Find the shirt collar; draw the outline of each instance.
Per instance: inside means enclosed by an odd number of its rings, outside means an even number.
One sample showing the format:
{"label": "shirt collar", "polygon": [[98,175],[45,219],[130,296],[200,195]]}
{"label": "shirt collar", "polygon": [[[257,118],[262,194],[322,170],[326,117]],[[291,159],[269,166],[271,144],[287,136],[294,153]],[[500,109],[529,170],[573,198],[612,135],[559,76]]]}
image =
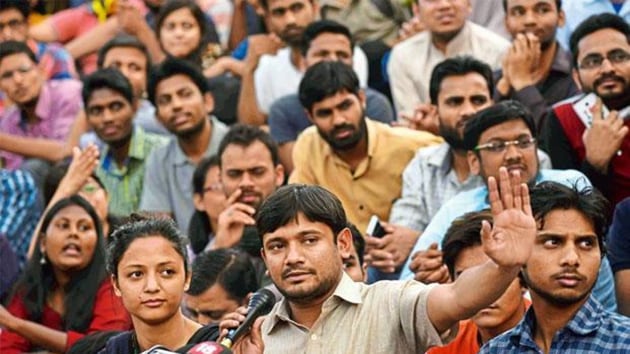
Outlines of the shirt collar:
{"label": "shirt collar", "polygon": [[[35,114],[40,121],[44,121],[51,118],[55,115],[50,113],[49,111],[51,108],[52,99],[51,94],[52,96],[51,90],[49,86],[49,82],[45,81],[42,85],[39,94],[37,98],[37,102],[35,110]],[[27,118],[25,112],[21,108],[19,109],[20,115],[21,125],[26,125],[26,120]]]}
{"label": "shirt collar", "polygon": [[[125,165],[129,165],[128,164],[131,159],[143,161],[148,155],[144,148],[146,141],[146,134],[143,129],[139,126],[134,125],[132,129],[132,133],[130,141],[128,156],[125,161]],[[109,145],[106,144],[103,149],[103,168],[106,170],[110,170],[113,162]]]}
{"label": "shirt collar", "polygon": [[[213,143],[218,144],[216,141],[221,139],[218,136],[218,128],[216,123],[215,125],[215,120],[214,116],[209,116],[208,118],[211,125],[211,134],[210,139],[207,146],[205,156],[208,156],[213,147]],[[173,141],[175,148],[174,165],[184,165],[190,163],[190,161],[181,148],[178,143],[178,139],[173,139]]]}
{"label": "shirt collar", "polygon": [[451,146],[447,143],[443,143],[438,145],[434,152],[429,156],[428,160],[428,164],[441,168],[448,173],[451,167]]}
{"label": "shirt collar", "polygon": [[[346,302],[355,305],[362,304],[361,291],[361,284],[354,281],[343,271],[341,279],[332,295],[327,299],[325,301],[322,306],[322,314],[328,309],[334,308],[340,302]],[[299,327],[303,327],[290,318],[289,304],[285,297],[275,305],[277,309],[269,318],[270,324],[266,334],[270,334],[279,322],[289,322]]]}
{"label": "shirt collar", "polygon": [[[468,43],[467,39],[469,38],[469,34],[471,30],[471,26],[469,22],[470,21],[466,21],[461,29],[448,43],[446,47],[446,52],[444,55],[447,57],[451,55],[451,53],[455,53],[462,52],[462,49],[468,48]],[[439,51],[433,43],[431,37],[431,46],[435,49],[433,50]]]}

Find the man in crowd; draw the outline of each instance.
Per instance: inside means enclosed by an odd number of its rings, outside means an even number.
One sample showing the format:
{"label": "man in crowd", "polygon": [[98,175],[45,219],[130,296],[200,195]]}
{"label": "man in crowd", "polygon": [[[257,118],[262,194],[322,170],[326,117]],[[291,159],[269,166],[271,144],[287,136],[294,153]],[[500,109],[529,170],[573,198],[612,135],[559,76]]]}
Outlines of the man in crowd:
{"label": "man in crowd", "polygon": [[[266,351],[275,352],[321,351],[326,352],[368,352],[380,347],[382,351],[401,353],[419,353],[442,343],[458,320],[466,318],[495,301],[510,285],[529,256],[535,234],[535,224],[526,202],[529,198],[526,186],[517,183],[518,173],[510,178],[506,169],[502,169],[500,195],[496,179],[490,178],[492,211],[495,222],[494,229],[487,222],[482,229],[484,250],[491,260],[467,270],[452,284],[428,286],[415,282],[379,282],[370,286],[356,283],[343,273],[339,253],[347,250],[352,242],[341,203],[333,194],[318,186],[290,185],[279,190],[262,205],[257,216],[257,226],[263,242],[263,256],[273,282],[284,296],[265,319],[261,329]],[[380,306],[388,311],[374,311]],[[494,279],[489,282],[480,279]]]}
{"label": "man in crowd", "polygon": [[591,291],[595,285],[603,254],[607,224],[607,202],[599,192],[568,187],[552,182],[544,182],[532,190],[531,207],[538,229],[533,250],[521,273],[530,292],[533,303],[522,321],[512,330],[493,339],[482,348],[480,353],[542,352],[547,353],[557,351],[567,352],[626,353],[630,347],[630,319],[604,310]]}
{"label": "man in crowd", "polygon": [[468,21],[467,18],[471,11],[470,0],[437,1],[431,0],[418,0],[420,18],[426,26],[426,30],[400,43],[393,48],[388,65],[388,72],[395,106],[397,113],[412,116],[415,110],[420,115],[428,113],[429,93],[429,78],[434,67],[444,59],[458,55],[467,54],[487,63],[494,69],[499,69],[502,57],[509,47],[509,42],[491,31]]}
{"label": "man in crowd", "polygon": [[190,317],[197,322],[203,325],[220,322],[226,314],[233,312],[240,306],[246,306],[250,295],[259,288],[254,266],[246,254],[233,249],[219,249],[201,253],[194,261],[192,267],[192,275],[189,289],[184,296],[184,306]]}
{"label": "man in crowd", "polygon": [[[301,44],[301,53],[307,68],[325,60],[342,62],[352,67],[354,46],[352,37],[347,27],[337,22],[326,20],[320,20],[312,23],[306,27]],[[297,93],[293,93],[276,100],[271,106],[268,119],[270,131],[273,138],[279,145],[280,158],[286,171],[290,174],[293,169],[292,153],[295,142],[299,134],[311,124],[306,113],[299,100]],[[388,123],[394,121],[394,113],[388,100],[385,96],[370,88],[365,88],[366,104],[366,116]]]}
{"label": "man in crowd", "polygon": [[207,80],[196,66],[185,61],[174,59],[168,59],[157,67],[150,79],[148,87],[149,100],[156,106],[158,120],[175,136],[167,145],[153,150],[148,158],[139,210],[164,214],[173,217],[181,230],[188,230],[188,224],[194,211],[193,196],[191,181],[197,163],[203,158],[217,153],[220,141],[229,129],[211,114],[214,106],[213,98],[208,89]]}
{"label": "man in crowd", "polygon": [[577,28],[571,38],[571,47],[574,63],[574,78],[584,92],[594,94],[599,98],[586,102],[591,96],[584,97],[578,96],[554,107],[548,117],[542,133],[543,147],[550,155],[554,167],[564,169],[571,168],[580,170],[586,174],[592,182],[614,205],[630,195],[630,137],[628,133],[630,126],[630,114],[624,109],[630,105],[630,26],[621,17],[606,13],[590,17]]}
{"label": "man in crowd", "polygon": [[126,215],[137,211],[141,198],[146,166],[146,159],[151,151],[155,148],[165,145],[167,141],[165,137],[145,132],[140,126],[134,126],[132,121],[137,111],[138,101],[129,82],[121,72],[115,69],[101,69],[85,78],[82,93],[87,121],[97,136],[105,145],[101,151],[99,165],[95,172],[103,183],[109,195],[109,210],[111,214]]}
{"label": "man in crowd", "polygon": [[513,39],[512,45],[507,53],[503,62],[502,69],[498,74],[496,100],[505,99],[513,99],[519,101],[529,108],[535,120],[538,135],[548,110],[555,103],[575,95],[578,91],[571,75],[571,55],[563,49],[556,40],[556,32],[558,28],[564,26],[565,16],[561,8],[561,0],[503,0],[503,5],[506,11],[505,24]]}

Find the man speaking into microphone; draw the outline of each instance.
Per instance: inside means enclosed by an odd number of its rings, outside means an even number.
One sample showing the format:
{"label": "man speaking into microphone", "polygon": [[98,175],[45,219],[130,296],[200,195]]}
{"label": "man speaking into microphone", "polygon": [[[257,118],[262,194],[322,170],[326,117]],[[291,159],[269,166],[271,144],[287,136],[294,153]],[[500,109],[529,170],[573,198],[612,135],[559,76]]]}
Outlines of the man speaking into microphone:
{"label": "man speaking into microphone", "polygon": [[347,252],[352,243],[351,233],[346,226],[346,216],[339,200],[331,193],[320,187],[295,184],[280,188],[263,203],[256,218],[256,224],[263,243],[262,255],[273,282],[284,297],[272,310],[260,327],[255,325],[250,333],[238,340],[237,344],[246,343],[262,352],[260,337],[264,343],[264,352],[276,354],[315,353],[421,353],[454,337],[459,320],[468,318],[500,297],[517,275],[531,253],[536,233],[536,225],[531,213],[528,190],[525,184],[521,184],[518,171],[509,176],[506,168],[501,168],[499,181],[489,178],[489,197],[491,202],[494,226],[485,223],[482,227],[483,248],[490,260],[461,274],[454,283],[439,285],[425,285],[415,281],[380,282],[370,285],[354,282],[344,273],[340,254]]}

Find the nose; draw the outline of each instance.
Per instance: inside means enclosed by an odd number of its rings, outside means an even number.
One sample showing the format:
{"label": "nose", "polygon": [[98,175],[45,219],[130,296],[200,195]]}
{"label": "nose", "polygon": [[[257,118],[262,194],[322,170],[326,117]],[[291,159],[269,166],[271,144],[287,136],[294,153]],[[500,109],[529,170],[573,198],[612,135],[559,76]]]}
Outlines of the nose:
{"label": "nose", "polygon": [[505,159],[506,161],[514,163],[520,161],[522,158],[522,152],[517,146],[513,144],[506,146]]}
{"label": "nose", "polygon": [[526,11],[524,16],[523,19],[524,23],[527,24],[534,24],[536,23],[536,19],[534,15],[533,11]]}
{"label": "nose", "polygon": [[572,243],[568,242],[564,248],[561,260],[561,265],[564,266],[568,266],[575,267],[579,266],[579,256],[577,251],[576,250],[576,245]]}
{"label": "nose", "polygon": [[113,115],[110,110],[111,109],[104,109],[103,112],[103,116],[102,114],[103,120],[102,118],[103,122],[109,122],[113,121]]}
{"label": "nose", "polygon": [[333,122],[334,126],[339,126],[343,125],[347,123],[346,117],[340,111],[336,109],[334,109],[332,115]]}
{"label": "nose", "polygon": [[303,263],[303,256],[301,250],[299,246],[299,242],[290,242],[287,246],[287,253],[285,261],[286,264],[289,265],[300,263]]}
{"label": "nose", "polygon": [[152,293],[159,291],[159,284],[156,275],[152,272],[151,272],[147,274],[145,288],[145,292]]}
{"label": "nose", "polygon": [[294,24],[296,21],[296,17],[293,11],[289,10],[287,11],[286,12],[284,18],[286,24]]}
{"label": "nose", "polygon": [[465,100],[460,109],[460,116],[463,117],[467,117],[471,116],[476,113],[476,107],[469,101],[471,100]]}
{"label": "nose", "polygon": [[253,181],[251,176],[249,172],[248,173],[247,171],[243,173],[239,184],[239,187],[244,188],[248,188],[252,186],[253,186]]}
{"label": "nose", "polygon": [[609,72],[614,72],[614,67],[610,60],[607,58],[605,56],[600,67],[600,71],[608,73]]}

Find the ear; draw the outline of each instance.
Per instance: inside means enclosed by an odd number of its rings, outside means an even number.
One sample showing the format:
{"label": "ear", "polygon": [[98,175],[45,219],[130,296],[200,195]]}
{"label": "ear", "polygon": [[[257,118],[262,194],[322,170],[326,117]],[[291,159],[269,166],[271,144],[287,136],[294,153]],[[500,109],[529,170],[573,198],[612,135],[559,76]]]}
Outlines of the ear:
{"label": "ear", "polygon": [[366,108],[366,97],[365,92],[362,88],[358,93],[358,97],[360,101],[361,105],[364,111]]}
{"label": "ear", "polygon": [[314,121],[311,113],[308,109],[304,109],[305,113],[306,113],[307,117],[311,124],[314,124]]}
{"label": "ear", "polygon": [[46,237],[44,233],[42,232],[40,232],[39,239],[40,240],[39,242],[40,252],[44,255],[46,251]]}
{"label": "ear", "polygon": [[189,290],[192,274],[193,273],[189,270],[188,274],[187,274],[184,286],[184,292],[188,291],[188,288]]}
{"label": "ear", "polygon": [[275,172],[276,176],[275,179],[276,179],[275,183],[278,188],[284,184],[285,176],[285,172],[284,167],[283,165],[279,163],[279,164],[275,166]]}
{"label": "ear", "polygon": [[348,254],[351,252],[352,242],[352,235],[350,229],[346,227],[337,235],[337,247],[340,254]]}
{"label": "ear", "polygon": [[557,27],[564,27],[564,26],[566,22],[566,17],[564,11],[561,9],[559,9],[558,14],[558,23]]}
{"label": "ear", "polygon": [[119,297],[123,296],[118,286],[118,284],[116,276],[112,275],[110,277],[110,281],[114,290],[115,295]]}
{"label": "ear", "polygon": [[580,91],[582,91],[582,87],[580,79],[578,70],[574,68],[573,70],[572,68],[572,77],[574,82]]}
{"label": "ear", "polygon": [[193,195],[193,203],[196,210],[201,212],[205,211],[205,207],[203,201],[203,197],[201,194],[195,193]]}
{"label": "ear", "polygon": [[215,106],[214,99],[211,93],[210,92],[206,92],[204,95],[204,105],[207,113],[210,114],[214,111]]}
{"label": "ear", "polygon": [[261,256],[261,257],[263,260],[265,264],[266,268],[268,268],[267,262],[266,259],[266,254],[264,248],[264,243],[262,248],[261,246],[260,252]]}
{"label": "ear", "polygon": [[480,166],[481,163],[478,155],[472,151],[468,151],[467,154],[467,159],[469,167],[471,173],[475,175],[479,175],[481,167]]}

